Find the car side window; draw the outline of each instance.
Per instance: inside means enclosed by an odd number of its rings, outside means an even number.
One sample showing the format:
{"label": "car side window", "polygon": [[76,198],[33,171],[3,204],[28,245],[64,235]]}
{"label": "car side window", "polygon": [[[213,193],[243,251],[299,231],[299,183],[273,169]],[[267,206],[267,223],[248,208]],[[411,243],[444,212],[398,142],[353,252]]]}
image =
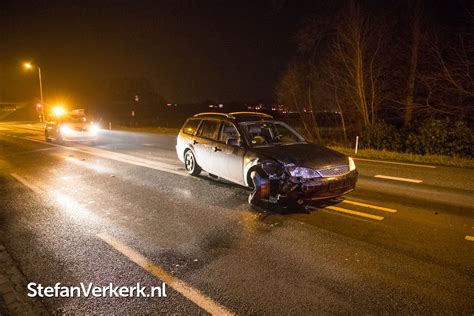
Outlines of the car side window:
{"label": "car side window", "polygon": [[219,126],[220,122],[217,120],[204,120],[202,124],[198,133],[199,136],[205,138],[211,139],[213,140],[217,140],[218,136]]}
{"label": "car side window", "polygon": [[220,130],[219,141],[225,143],[230,139],[238,139],[239,137],[239,135],[234,125],[228,122],[223,122]]}
{"label": "car side window", "polygon": [[185,124],[183,127],[183,133],[191,135],[194,135],[198,127],[201,120],[195,119],[189,119]]}

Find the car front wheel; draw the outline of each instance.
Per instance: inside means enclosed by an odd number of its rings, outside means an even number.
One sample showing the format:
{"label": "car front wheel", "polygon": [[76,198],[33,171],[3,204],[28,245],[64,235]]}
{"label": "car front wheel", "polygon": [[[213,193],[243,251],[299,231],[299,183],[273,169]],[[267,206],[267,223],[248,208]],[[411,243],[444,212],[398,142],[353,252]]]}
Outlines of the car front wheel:
{"label": "car front wheel", "polygon": [[51,140],[47,131],[45,131],[45,141],[47,142],[51,142]]}
{"label": "car front wheel", "polygon": [[188,150],[185,154],[185,158],[184,160],[185,164],[185,168],[187,172],[191,175],[196,176],[200,174],[202,170],[198,164],[197,163],[194,155],[192,151],[190,150]]}

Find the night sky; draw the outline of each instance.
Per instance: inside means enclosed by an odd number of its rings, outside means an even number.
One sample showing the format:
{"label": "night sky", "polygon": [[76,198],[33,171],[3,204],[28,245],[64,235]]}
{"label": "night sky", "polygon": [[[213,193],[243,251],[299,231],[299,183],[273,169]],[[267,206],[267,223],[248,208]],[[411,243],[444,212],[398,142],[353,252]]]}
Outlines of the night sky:
{"label": "night sky", "polygon": [[87,102],[94,95],[100,94],[98,82],[120,78],[144,78],[150,81],[154,89],[169,102],[186,103],[201,102],[207,99],[224,102],[235,101],[245,102],[273,98],[276,80],[296,51],[294,36],[306,16],[312,14],[329,14],[336,11],[341,1],[223,1],[32,1],[2,0],[0,6],[0,102],[23,101],[38,95],[37,78],[33,73],[25,73],[20,66],[23,61],[28,60],[41,66],[44,84],[45,100],[51,102],[57,99],[68,99],[74,102]]}
{"label": "night sky", "polygon": [[295,45],[292,39],[300,23],[301,18],[309,8],[309,3],[288,3],[284,1],[252,1],[246,2],[212,1],[2,1],[1,12],[2,45],[0,54],[1,82],[0,98],[19,101],[37,94],[37,77],[30,73],[25,73],[20,66],[22,61],[28,60],[40,65],[43,75],[45,98],[51,100],[57,98],[70,99],[76,102],[87,99],[98,81],[109,78],[146,77],[160,95],[172,102],[198,102],[208,99],[222,101],[251,101],[273,97],[276,80],[294,51]]}

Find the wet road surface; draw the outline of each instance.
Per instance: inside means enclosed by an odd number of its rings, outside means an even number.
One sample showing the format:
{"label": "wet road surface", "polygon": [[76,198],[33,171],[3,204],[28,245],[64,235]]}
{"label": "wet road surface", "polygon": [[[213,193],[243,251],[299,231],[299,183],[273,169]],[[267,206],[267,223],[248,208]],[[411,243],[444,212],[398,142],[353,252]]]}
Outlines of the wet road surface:
{"label": "wet road surface", "polygon": [[175,136],[114,131],[105,132],[101,141],[95,147],[84,144],[61,145],[45,143],[36,125],[0,124],[0,232],[7,249],[29,281],[49,285],[59,282],[68,286],[90,281],[95,285],[132,285],[159,286],[164,281],[169,284],[167,298],[45,298],[41,300],[50,311],[109,313],[169,313],[304,314],[329,313],[474,313],[474,240],[474,184],[474,170],[424,165],[420,166],[356,160],[360,175],[358,186],[345,200],[307,210],[281,213],[254,209],[247,204],[248,189],[204,176],[196,178],[186,175],[182,165],[175,156]]}

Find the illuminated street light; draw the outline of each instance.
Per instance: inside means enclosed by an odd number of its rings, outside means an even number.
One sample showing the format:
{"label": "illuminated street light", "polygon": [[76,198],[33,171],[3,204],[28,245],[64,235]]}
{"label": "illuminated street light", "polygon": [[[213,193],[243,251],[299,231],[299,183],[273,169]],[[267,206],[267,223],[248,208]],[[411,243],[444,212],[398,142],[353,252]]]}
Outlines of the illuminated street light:
{"label": "illuminated street light", "polygon": [[62,105],[55,105],[52,110],[52,113],[56,116],[60,116],[64,115],[66,111],[64,106]]}
{"label": "illuminated street light", "polygon": [[[42,105],[44,105],[43,99],[43,95],[42,82],[41,70],[39,66],[37,66],[38,72],[39,81],[40,95],[40,100]],[[29,70],[33,68],[33,66],[31,63],[27,62],[26,61],[23,65],[26,70]],[[44,121],[44,109],[45,108],[41,107],[40,122]]]}

